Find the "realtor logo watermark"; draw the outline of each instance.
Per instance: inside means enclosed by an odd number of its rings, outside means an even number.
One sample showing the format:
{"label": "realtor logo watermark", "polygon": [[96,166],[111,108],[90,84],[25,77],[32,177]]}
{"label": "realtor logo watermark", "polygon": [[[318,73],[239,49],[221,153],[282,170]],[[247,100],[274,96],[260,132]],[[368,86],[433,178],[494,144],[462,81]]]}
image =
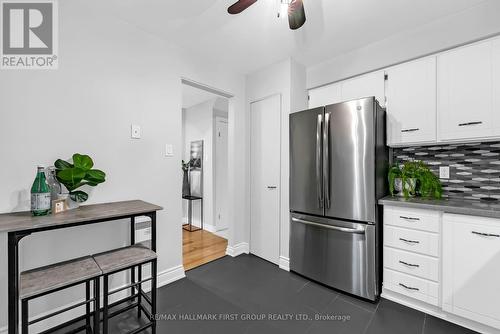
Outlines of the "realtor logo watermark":
{"label": "realtor logo watermark", "polygon": [[1,47],[0,52],[1,58],[0,69],[57,69],[58,65],[58,13],[56,0],[32,0],[27,2],[11,0],[0,0],[1,35]]}

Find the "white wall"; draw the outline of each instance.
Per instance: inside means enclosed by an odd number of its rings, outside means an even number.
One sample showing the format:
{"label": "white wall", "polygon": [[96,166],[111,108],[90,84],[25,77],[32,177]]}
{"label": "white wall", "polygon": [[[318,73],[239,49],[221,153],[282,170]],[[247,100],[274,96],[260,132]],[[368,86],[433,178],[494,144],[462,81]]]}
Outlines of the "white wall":
{"label": "white wall", "polygon": [[[182,265],[181,230],[176,222],[182,220],[180,151],[181,147],[181,76],[233,93],[229,109],[230,143],[229,152],[231,215],[242,212],[246,209],[245,195],[247,158],[244,153],[245,141],[245,122],[244,77],[228,73],[220,66],[205,59],[201,60],[146,33],[125,22],[103,15],[94,1],[74,0],[59,2],[59,69],[54,71],[1,71],[0,76],[0,174],[4,176],[0,193],[0,212],[27,210],[29,206],[29,189],[35,175],[35,165],[39,163],[52,164],[55,159],[68,157],[75,152],[91,154],[97,166],[108,173],[107,182],[98,186],[92,194],[89,203],[135,199],[139,198],[163,206],[164,210],[158,214],[158,248],[160,280],[168,279],[169,270]],[[21,270],[125,245],[128,239],[127,225],[116,222],[33,235],[21,241]],[[7,326],[6,233],[0,235],[0,326]],[[35,314],[68,303],[70,299],[81,298],[81,293],[48,299],[32,308]],[[238,223],[229,238],[229,245],[243,242],[246,216],[231,220]],[[130,127],[132,123],[142,125],[142,140],[130,140]],[[164,151],[166,142],[174,145],[174,157],[167,158]]]}
{"label": "white wall", "polygon": [[250,110],[250,103],[276,94],[281,94],[282,104],[281,127],[281,178],[280,201],[280,264],[283,268],[288,266],[289,250],[289,155],[289,114],[307,108],[307,96],[305,84],[305,68],[290,58],[286,60],[272,65],[254,73],[247,75],[247,110]]}
{"label": "white wall", "polygon": [[413,30],[405,31],[384,40],[374,43],[319,64],[307,68],[307,87],[312,88],[385,67],[425,55],[500,33],[500,22],[499,18],[500,8],[500,1],[494,0],[488,0],[468,10],[438,20]]}

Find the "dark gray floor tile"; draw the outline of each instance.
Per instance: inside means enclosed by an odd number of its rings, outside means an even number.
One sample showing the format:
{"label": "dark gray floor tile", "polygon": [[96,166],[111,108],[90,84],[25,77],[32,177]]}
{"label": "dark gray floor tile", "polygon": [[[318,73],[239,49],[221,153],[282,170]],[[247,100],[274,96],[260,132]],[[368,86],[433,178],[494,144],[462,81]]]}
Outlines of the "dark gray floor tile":
{"label": "dark gray floor tile", "polygon": [[299,303],[308,306],[314,310],[318,312],[322,312],[329,303],[333,301],[339,294],[333,290],[321,285],[317,284],[313,282],[307,282],[298,292],[297,298]]}
{"label": "dark gray floor tile", "polygon": [[470,330],[438,318],[428,315],[426,315],[423,334],[472,334],[477,332]]}
{"label": "dark gray floor tile", "polygon": [[373,313],[352,304],[340,298],[336,298],[333,302],[329,304],[321,315],[320,319],[314,321],[312,327],[308,330],[307,334],[329,334],[333,333],[338,334],[362,334],[366,328],[373,314]]}
{"label": "dark gray floor tile", "polygon": [[357,306],[358,307],[362,308],[367,311],[371,312],[375,312],[376,308],[377,310],[378,303],[376,303],[362,299],[349,295],[340,292],[339,294],[339,298],[340,298],[347,302]]}
{"label": "dark gray floor tile", "polygon": [[365,334],[399,334],[403,333],[408,334],[421,334],[423,329],[424,317],[425,317],[424,313],[418,311],[396,303],[383,299],[382,299]]}

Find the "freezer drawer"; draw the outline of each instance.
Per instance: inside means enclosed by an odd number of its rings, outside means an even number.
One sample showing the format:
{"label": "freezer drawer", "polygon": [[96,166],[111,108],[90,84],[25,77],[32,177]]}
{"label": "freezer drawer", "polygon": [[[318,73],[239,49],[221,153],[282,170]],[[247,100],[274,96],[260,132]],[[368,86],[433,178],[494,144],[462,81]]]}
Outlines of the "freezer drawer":
{"label": "freezer drawer", "polygon": [[290,246],[290,270],[337,289],[371,300],[376,300],[379,293],[376,254],[376,226],[360,223],[353,223],[311,216],[292,214],[291,223]]}

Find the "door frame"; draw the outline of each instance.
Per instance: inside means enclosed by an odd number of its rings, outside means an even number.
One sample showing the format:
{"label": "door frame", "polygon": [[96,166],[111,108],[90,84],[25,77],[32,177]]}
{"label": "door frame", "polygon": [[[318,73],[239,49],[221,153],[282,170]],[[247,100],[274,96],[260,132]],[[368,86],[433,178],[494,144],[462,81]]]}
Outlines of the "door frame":
{"label": "door frame", "polygon": [[[250,183],[252,176],[252,128],[251,116],[252,110],[252,104],[256,103],[278,96],[279,98],[279,145],[280,149],[279,156],[279,180],[278,187],[279,191],[278,210],[278,227],[279,231],[278,236],[278,256],[276,265],[280,265],[281,249],[282,219],[282,200],[282,170],[283,144],[282,140],[283,130],[282,122],[283,106],[283,97],[282,93],[274,93],[258,99],[252,100],[248,103],[249,109],[249,113],[248,115],[250,120],[249,129],[249,159],[250,179]],[[249,252],[252,253],[252,232],[251,234],[252,226],[252,198],[251,185],[249,188],[249,216]]]}
{"label": "door frame", "polygon": [[[217,168],[220,163],[218,162],[217,158],[217,154],[219,147],[217,144],[217,137],[214,144],[213,157],[214,155],[213,184],[213,200],[214,198],[213,204],[214,208],[213,209],[213,218],[215,229],[214,233],[216,234],[221,231],[229,231],[229,223],[227,220],[226,223],[227,227],[220,231],[217,225],[217,206],[218,202],[217,193]],[[228,148],[229,140],[229,122],[228,117],[215,116],[214,121],[214,132],[216,132],[218,123],[225,123],[227,126],[227,136],[226,159],[228,160],[227,169],[229,164],[229,152]],[[227,188],[227,200],[225,209],[227,214],[229,198],[229,192]],[[225,216],[224,219],[228,219]]]}

